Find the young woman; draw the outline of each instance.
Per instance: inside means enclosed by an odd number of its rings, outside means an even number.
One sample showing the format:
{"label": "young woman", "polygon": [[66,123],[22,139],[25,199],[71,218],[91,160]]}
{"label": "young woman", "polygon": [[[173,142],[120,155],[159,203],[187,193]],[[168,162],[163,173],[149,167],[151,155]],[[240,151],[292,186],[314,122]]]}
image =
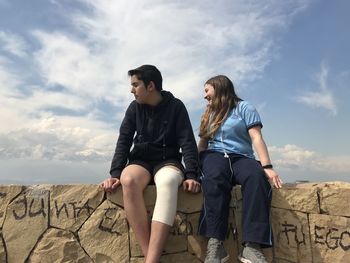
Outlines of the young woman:
{"label": "young woman", "polygon": [[[270,220],[271,184],[278,188],[282,187],[282,181],[274,170],[270,160],[267,148],[261,133],[262,123],[259,115],[255,108],[248,102],[241,99],[236,95],[232,81],[227,76],[219,75],[208,80],[204,87],[205,99],[209,102],[201,119],[200,132],[200,140],[198,146],[202,170],[202,189],[204,197],[204,201],[199,224],[199,233],[209,238],[205,263],[219,263],[228,261],[228,256],[222,244],[227,231],[230,195],[233,186],[237,184],[241,185],[243,200],[243,251],[239,258],[243,263],[267,261],[259,248],[272,246]],[[259,162],[255,159],[253,145],[259,158]]]}

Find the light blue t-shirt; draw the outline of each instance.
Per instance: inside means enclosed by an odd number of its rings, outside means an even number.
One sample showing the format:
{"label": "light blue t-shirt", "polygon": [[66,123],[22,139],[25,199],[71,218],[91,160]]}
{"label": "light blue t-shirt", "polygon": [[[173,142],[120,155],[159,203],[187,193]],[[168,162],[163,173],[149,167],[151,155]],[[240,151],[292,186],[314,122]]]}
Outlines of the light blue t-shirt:
{"label": "light blue t-shirt", "polygon": [[208,150],[212,150],[228,154],[233,153],[243,155],[247,157],[255,159],[254,152],[252,146],[252,142],[248,132],[249,129],[255,126],[263,126],[259,115],[257,111],[253,105],[246,101],[240,101],[236,107],[231,111],[226,119],[220,127],[215,134],[213,139],[209,140],[208,145]]}

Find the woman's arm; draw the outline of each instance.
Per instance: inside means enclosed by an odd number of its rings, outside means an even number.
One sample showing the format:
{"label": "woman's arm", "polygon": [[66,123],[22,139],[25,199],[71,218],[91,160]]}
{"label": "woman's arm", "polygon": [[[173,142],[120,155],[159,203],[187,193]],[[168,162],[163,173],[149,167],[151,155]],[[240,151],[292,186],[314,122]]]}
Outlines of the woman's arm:
{"label": "woman's arm", "polygon": [[[266,144],[263,138],[261,131],[261,127],[260,126],[251,127],[248,131],[254,147],[256,151],[262,166],[269,165],[271,165],[271,161],[269,155]],[[264,170],[266,175],[270,182],[272,182],[275,187],[277,188],[281,188],[283,183],[279,176],[273,169],[274,168],[265,168]]]}
{"label": "woman's arm", "polygon": [[198,151],[199,153],[207,149],[208,145],[208,139],[200,138],[199,142],[197,148],[198,146]]}

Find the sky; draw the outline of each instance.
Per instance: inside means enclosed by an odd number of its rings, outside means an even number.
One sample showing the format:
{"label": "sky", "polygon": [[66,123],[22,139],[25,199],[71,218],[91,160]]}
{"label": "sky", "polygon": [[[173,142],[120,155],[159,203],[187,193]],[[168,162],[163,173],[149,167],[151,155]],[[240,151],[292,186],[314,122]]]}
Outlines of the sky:
{"label": "sky", "polygon": [[127,71],[143,64],[154,64],[162,71],[164,87],[184,102],[189,112],[195,134],[197,138],[200,117],[206,105],[203,95],[203,86],[206,80],[215,75],[224,74],[232,80],[239,96],[255,105],[259,112],[264,126],[262,130],[274,166],[284,182],[307,181],[350,181],[349,103],[350,93],[350,35],[348,27],[350,23],[350,2],[346,0],[325,1],[319,0],[192,0],[184,1],[150,0],[146,1],[134,0],[0,0],[0,184],[40,184],[99,183],[109,176],[109,169],[119,131],[119,126],[129,103],[133,100]]}

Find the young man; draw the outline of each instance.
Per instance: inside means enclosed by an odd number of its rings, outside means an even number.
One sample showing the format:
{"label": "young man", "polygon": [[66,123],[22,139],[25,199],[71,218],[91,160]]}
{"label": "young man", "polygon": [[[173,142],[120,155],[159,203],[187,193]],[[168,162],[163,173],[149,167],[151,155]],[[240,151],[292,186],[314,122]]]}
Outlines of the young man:
{"label": "young man", "polygon": [[[144,254],[146,263],[158,263],[170,229],[174,222],[176,210],[178,188],[182,183],[185,190],[195,193],[200,190],[200,185],[197,181],[198,171],[198,165],[197,148],[192,128],[187,111],[183,103],[169,92],[162,90],[162,77],[160,71],[153,65],[143,65],[128,72],[131,82],[131,92],[136,98],[129,106],[122,122],[115,152],[112,162],[110,173],[112,178],[107,179],[101,184],[107,192],[113,192],[121,183],[123,190],[124,207],[128,221],[134,232]],[[154,182],[157,190],[157,197],[152,219],[151,228],[148,222],[146,209],[143,198],[143,191],[147,185]],[[183,156],[185,168],[180,164]],[[129,150],[133,143],[133,150]]]}

